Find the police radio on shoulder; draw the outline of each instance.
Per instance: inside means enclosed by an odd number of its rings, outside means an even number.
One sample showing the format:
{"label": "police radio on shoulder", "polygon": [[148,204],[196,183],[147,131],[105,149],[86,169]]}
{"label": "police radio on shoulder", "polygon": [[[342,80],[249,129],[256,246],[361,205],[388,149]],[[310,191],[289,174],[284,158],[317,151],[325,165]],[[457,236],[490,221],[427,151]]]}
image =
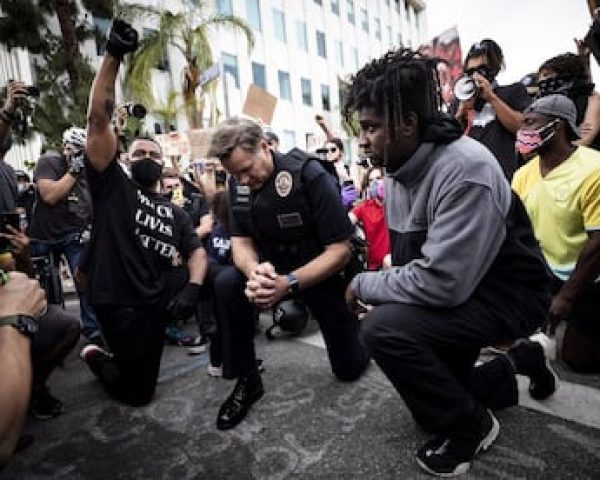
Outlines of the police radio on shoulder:
{"label": "police radio on shoulder", "polygon": [[288,273],[286,276],[288,282],[288,286],[287,293],[290,295],[295,295],[299,293],[300,292],[300,288],[298,280],[296,276],[292,273]]}

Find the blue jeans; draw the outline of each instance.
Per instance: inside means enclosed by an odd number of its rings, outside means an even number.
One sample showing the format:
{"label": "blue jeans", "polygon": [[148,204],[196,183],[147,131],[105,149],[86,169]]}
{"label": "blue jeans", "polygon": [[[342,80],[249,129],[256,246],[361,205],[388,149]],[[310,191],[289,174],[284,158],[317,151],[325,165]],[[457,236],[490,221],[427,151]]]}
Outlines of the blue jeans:
{"label": "blue jeans", "polygon": [[[66,257],[72,276],[79,263],[80,256],[86,246],[80,242],[80,231],[69,233],[55,240],[49,241],[31,241],[31,247],[33,256],[44,256],[52,252],[56,268],[58,269],[61,255]],[[100,335],[100,328],[93,309],[87,300],[87,295],[77,289],[80,304],[82,331],[86,338],[91,339]]]}

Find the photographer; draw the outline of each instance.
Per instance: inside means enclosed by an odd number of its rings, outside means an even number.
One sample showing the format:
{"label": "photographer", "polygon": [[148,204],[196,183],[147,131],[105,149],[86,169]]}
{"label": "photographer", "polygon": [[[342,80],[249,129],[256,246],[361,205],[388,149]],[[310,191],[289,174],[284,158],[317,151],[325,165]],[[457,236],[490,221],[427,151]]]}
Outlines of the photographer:
{"label": "photographer", "polygon": [[[83,166],[83,156],[86,139],[86,131],[76,127],[71,127],[63,132],[63,156],[53,152],[48,152],[39,158],[34,174],[38,194],[28,232],[32,240],[32,251],[34,256],[52,256],[56,268],[58,269],[61,255],[66,257],[72,276],[80,262],[80,257],[85,247],[85,232],[91,221],[92,210],[86,175]],[[78,290],[83,335],[91,342],[102,343],[99,326],[85,294]]]}
{"label": "photographer", "polygon": [[[127,154],[131,177],[127,175],[118,164],[117,138],[111,124],[115,106],[115,83],[123,56],[136,50],[138,46],[138,34],[130,25],[120,19],[114,19],[107,35],[106,53],[94,80],[89,99],[86,168],[95,209],[87,274],[90,299],[96,310],[110,353],[95,345],[88,345],[81,351],[81,356],[112,397],[131,406],[141,406],[149,403],[154,393],[160,367],[166,318],[182,319],[190,317],[204,292],[203,282],[206,272],[206,254],[187,214],[159,193],[159,189],[164,160],[160,145],[151,138],[137,138],[132,141]],[[189,274],[186,284],[176,291],[176,286],[166,281],[166,274],[186,260]]]}
{"label": "photographer", "polygon": [[14,169],[3,160],[5,156],[12,146],[12,134],[11,125],[15,117],[15,110],[19,101],[27,96],[27,87],[21,82],[14,82],[10,81],[7,86],[7,95],[3,106],[0,112],[0,212],[5,212],[12,211],[16,208],[17,188],[17,182]]}
{"label": "photographer", "polygon": [[7,463],[15,448],[25,419],[31,388],[31,358],[30,353],[31,337],[27,330],[21,328],[19,321],[25,321],[35,329],[36,321],[45,310],[47,305],[44,294],[35,280],[31,280],[21,273],[8,273],[0,272],[1,283],[0,288],[0,365],[2,365],[2,375],[0,375],[0,470]]}
{"label": "photographer", "polygon": [[[47,386],[48,379],[55,368],[62,363],[79,339],[80,331],[78,319],[67,312],[57,305],[49,305],[40,319],[39,329],[32,343],[31,348],[33,372],[32,393],[30,405],[30,410],[34,417],[41,420],[48,420],[59,415],[64,411],[62,402],[49,393]],[[0,267],[4,270],[17,270],[30,276],[34,276],[29,250],[30,239],[24,233],[10,226],[6,226],[9,233],[0,233],[0,237],[10,240],[11,246],[10,255],[14,261],[0,263]]]}
{"label": "photographer", "polygon": [[504,57],[501,49],[495,41],[489,39],[485,39],[472,45],[467,54],[464,65],[464,73],[472,79],[475,93],[472,97],[455,104],[455,117],[462,125],[467,135],[485,145],[494,155],[498,161],[507,179],[510,180],[518,165],[518,161],[515,149],[516,132],[520,126],[523,118],[521,112],[532,102],[524,85],[519,82],[506,86],[500,86],[495,78],[504,66]]}

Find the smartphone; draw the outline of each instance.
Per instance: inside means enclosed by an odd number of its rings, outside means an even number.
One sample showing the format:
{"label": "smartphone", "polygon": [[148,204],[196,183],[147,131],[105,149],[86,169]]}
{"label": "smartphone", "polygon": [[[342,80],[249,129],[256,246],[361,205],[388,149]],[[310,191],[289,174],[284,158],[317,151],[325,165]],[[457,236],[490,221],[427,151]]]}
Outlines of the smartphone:
{"label": "smartphone", "polygon": [[[20,217],[19,213],[13,212],[0,212],[0,233],[4,233],[11,234],[7,227],[7,226],[11,225],[14,229],[19,230],[20,222]],[[6,238],[0,236],[0,253],[4,253],[10,250],[12,245],[10,241]]]}

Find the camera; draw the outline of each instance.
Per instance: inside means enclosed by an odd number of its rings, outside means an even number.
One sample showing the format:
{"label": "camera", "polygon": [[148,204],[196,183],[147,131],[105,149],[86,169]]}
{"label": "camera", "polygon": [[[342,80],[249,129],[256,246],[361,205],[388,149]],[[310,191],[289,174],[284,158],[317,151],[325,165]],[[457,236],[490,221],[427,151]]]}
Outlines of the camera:
{"label": "camera", "polygon": [[39,98],[40,94],[40,91],[38,87],[36,86],[27,86],[25,87],[26,91],[26,95],[30,97]]}
{"label": "camera", "polygon": [[147,110],[145,106],[141,104],[127,103],[123,105],[126,111],[128,116],[134,117],[139,119],[143,119],[147,114]]}
{"label": "camera", "polygon": [[215,173],[215,183],[216,185],[220,185],[222,186],[226,184],[227,176],[226,172],[223,170],[216,170]]}

